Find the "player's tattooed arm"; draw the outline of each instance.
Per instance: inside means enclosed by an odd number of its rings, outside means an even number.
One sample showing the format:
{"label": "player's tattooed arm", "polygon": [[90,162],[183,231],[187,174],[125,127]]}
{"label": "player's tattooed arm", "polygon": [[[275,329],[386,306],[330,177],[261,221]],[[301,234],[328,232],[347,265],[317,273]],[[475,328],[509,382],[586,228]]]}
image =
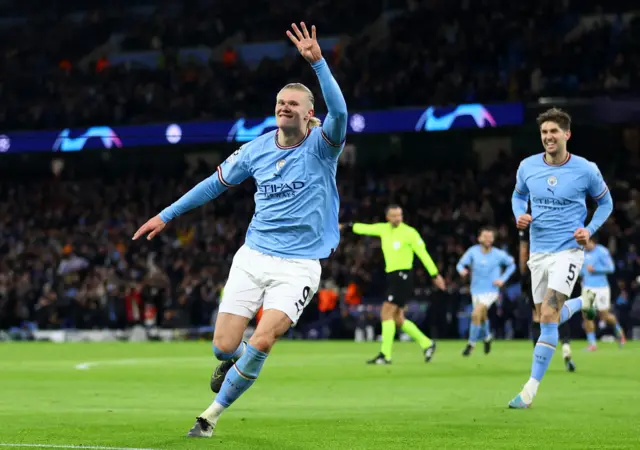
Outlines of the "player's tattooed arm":
{"label": "player's tattooed arm", "polygon": [[562,306],[567,299],[568,299],[567,295],[563,294],[552,289],[548,289],[546,293],[544,298],[544,302],[552,308],[559,313]]}

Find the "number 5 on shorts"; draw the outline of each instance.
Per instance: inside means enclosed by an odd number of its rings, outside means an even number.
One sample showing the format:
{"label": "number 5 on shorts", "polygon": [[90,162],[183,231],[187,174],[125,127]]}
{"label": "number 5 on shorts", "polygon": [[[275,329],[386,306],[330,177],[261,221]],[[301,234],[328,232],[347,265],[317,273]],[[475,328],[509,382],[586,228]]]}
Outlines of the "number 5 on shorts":
{"label": "number 5 on shorts", "polygon": [[575,264],[571,263],[570,262],[569,269],[569,274],[566,281],[568,285],[571,285],[571,282],[575,279],[576,275],[575,270],[577,266]]}

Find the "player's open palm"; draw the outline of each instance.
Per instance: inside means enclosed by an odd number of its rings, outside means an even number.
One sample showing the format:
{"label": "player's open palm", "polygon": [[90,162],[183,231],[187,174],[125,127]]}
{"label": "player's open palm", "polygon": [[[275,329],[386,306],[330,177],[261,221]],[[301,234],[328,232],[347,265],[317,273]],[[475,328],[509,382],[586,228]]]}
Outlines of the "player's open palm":
{"label": "player's open palm", "polygon": [[161,216],[157,215],[149,220],[137,230],[132,239],[135,240],[148,233],[147,240],[151,240],[153,237],[159,233],[165,228],[166,224],[160,217]]}
{"label": "player's open palm", "polygon": [[311,28],[311,33],[310,35],[304,22],[300,22],[301,31],[295,23],[292,24],[293,33],[289,30],[285,33],[296,46],[301,55],[310,63],[319,61],[322,57],[321,49],[316,38],[316,29],[313,24]]}
{"label": "player's open palm", "polygon": [[530,224],[532,221],[532,216],[528,214],[523,214],[518,217],[516,225],[519,230],[523,230],[527,228]]}

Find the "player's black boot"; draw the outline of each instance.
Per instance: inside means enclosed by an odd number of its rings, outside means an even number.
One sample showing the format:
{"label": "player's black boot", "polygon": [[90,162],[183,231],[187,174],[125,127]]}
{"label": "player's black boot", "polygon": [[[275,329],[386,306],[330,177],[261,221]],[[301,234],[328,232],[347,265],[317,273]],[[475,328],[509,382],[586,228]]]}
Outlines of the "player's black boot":
{"label": "player's black boot", "polygon": [[485,354],[489,354],[491,351],[491,349],[493,338],[492,334],[490,337],[489,335],[489,339],[484,341],[484,352]]}
{"label": "player's black boot", "polygon": [[224,380],[227,373],[231,368],[235,362],[231,360],[227,360],[220,363],[215,369],[211,377],[210,384],[211,391],[217,394],[220,390],[222,386]]}
{"label": "player's black boot", "polygon": [[575,372],[576,370],[576,366],[571,357],[572,356],[568,356],[564,358],[564,360],[567,371],[571,372]]}
{"label": "player's black boot", "polygon": [[467,344],[465,348],[462,353],[462,356],[470,356],[474,348],[474,346],[468,343]]}
{"label": "player's black boot", "polygon": [[436,350],[436,342],[432,340],[432,344],[424,351],[425,362],[430,362]]}
{"label": "player's black boot", "polygon": [[380,364],[382,365],[387,364],[391,364],[391,360],[386,358],[381,352],[377,356],[367,361],[367,364]]}

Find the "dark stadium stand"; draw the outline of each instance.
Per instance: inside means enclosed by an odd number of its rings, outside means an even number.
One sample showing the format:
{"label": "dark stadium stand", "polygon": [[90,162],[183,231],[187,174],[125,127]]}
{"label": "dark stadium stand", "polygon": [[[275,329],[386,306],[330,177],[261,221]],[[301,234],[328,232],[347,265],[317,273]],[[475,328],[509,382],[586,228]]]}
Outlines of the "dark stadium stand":
{"label": "dark stadium stand", "polygon": [[[273,55],[272,50],[258,50],[245,44],[274,38],[284,45],[284,32],[293,13],[269,2],[218,2],[166,3],[158,10],[141,2],[121,5],[124,12],[112,8],[70,16],[59,13],[31,19],[27,28],[20,22],[0,28],[2,60],[5,75],[0,93],[0,113],[6,130],[179,120],[260,116],[273,108],[273,94],[287,81],[298,80],[315,87],[313,75],[298,57],[273,57],[258,63],[254,53]],[[353,1],[320,2],[306,13],[317,22],[320,38],[340,37],[326,43],[325,52],[353,110],[384,108],[390,104],[397,106],[536,99],[551,96],[638,95],[640,22],[629,4],[617,2],[617,11],[632,11],[614,16],[594,2],[543,2],[522,4],[498,0],[479,2],[389,2],[386,9]],[[360,12],[342,28],[334,18],[346,15],[345,7]],[[180,56],[180,48],[203,46],[189,57]],[[227,49],[229,55],[211,58],[206,50],[218,46],[216,55]],[[366,25],[374,23],[384,9],[385,13],[369,32]],[[524,32],[519,25],[526,16],[527,22]],[[238,39],[225,45],[233,33]],[[110,35],[115,43],[105,46]]]}

